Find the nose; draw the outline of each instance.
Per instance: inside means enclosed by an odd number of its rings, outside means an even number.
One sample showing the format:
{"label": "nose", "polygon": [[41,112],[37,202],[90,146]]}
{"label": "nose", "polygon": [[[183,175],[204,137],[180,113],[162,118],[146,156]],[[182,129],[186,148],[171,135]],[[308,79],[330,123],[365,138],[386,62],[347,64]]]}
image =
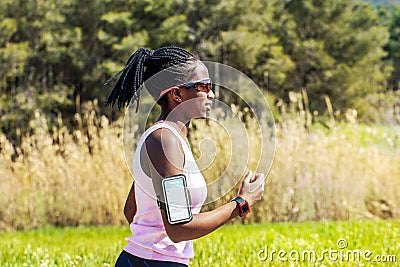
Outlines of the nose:
{"label": "nose", "polygon": [[215,97],[215,95],[213,91],[211,89],[207,95],[207,98],[210,99],[214,99]]}

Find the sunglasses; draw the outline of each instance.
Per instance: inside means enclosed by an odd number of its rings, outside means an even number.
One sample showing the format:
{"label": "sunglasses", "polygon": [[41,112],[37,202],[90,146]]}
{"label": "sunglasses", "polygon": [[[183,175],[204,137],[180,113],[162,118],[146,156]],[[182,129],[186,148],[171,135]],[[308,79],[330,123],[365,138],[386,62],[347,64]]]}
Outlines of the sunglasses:
{"label": "sunglasses", "polygon": [[[204,92],[208,95],[212,88],[212,82],[211,78],[200,79],[202,80],[193,81],[177,85],[175,86],[180,87],[190,87],[194,85],[195,90],[199,92]],[[172,87],[171,87],[160,92],[160,96],[161,96],[166,93],[172,89]]]}
{"label": "sunglasses", "polygon": [[199,92],[204,92],[207,94],[211,91],[212,87],[212,82],[211,78],[206,78],[200,80],[188,82],[183,84],[177,85],[179,87],[190,87],[194,85],[195,90]]}

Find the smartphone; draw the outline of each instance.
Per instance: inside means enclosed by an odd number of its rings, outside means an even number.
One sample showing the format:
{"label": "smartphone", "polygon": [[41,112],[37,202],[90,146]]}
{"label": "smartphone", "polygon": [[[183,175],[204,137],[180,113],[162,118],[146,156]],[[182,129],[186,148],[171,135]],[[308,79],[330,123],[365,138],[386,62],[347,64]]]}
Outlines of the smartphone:
{"label": "smartphone", "polygon": [[163,195],[164,195],[166,213],[167,215],[167,219],[170,224],[175,224],[188,222],[192,220],[191,204],[189,192],[187,188],[186,177],[182,174],[173,176],[167,177],[162,180]]}

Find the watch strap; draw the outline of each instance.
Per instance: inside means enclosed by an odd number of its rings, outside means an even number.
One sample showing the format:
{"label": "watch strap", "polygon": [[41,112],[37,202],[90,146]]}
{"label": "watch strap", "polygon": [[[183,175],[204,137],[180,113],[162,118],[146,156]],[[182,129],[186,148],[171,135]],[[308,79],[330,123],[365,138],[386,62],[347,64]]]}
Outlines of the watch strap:
{"label": "watch strap", "polygon": [[233,201],[237,202],[239,209],[239,215],[240,217],[244,217],[246,215],[250,212],[250,207],[247,201],[241,197],[239,196],[235,196],[231,201],[231,202]]}

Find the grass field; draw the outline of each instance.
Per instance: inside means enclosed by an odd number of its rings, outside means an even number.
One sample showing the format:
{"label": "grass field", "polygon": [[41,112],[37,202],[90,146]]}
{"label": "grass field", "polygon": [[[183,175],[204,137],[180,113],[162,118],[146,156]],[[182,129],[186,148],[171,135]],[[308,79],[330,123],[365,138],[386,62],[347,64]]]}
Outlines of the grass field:
{"label": "grass field", "polygon": [[[191,266],[365,266],[399,266],[400,256],[400,221],[360,221],[354,222],[283,223],[242,225],[238,224],[225,226],[210,235],[195,241],[195,257],[191,262]],[[4,267],[19,266],[112,266],[125,243],[124,238],[129,235],[129,227],[88,227],[66,228],[47,228],[33,231],[0,233],[0,266]],[[316,261],[309,263],[308,260],[314,250]],[[344,255],[341,260],[339,252]],[[359,263],[357,255],[361,255]]]}

